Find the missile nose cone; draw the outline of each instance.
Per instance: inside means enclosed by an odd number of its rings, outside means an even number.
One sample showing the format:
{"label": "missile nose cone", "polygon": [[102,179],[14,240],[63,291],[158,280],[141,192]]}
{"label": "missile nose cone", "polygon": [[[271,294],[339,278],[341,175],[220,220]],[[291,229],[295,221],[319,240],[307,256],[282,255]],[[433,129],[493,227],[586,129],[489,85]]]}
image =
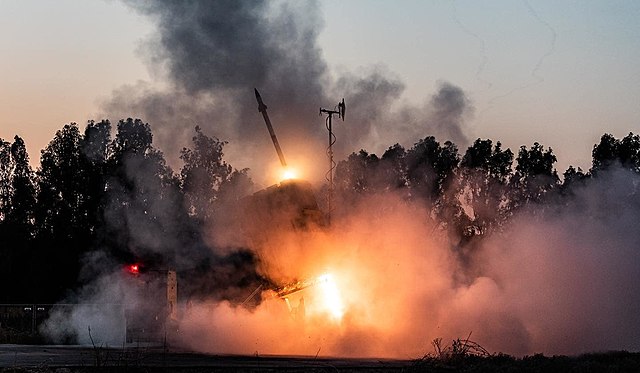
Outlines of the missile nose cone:
{"label": "missile nose cone", "polygon": [[267,107],[263,102],[261,97],[257,89],[258,88],[254,88],[255,95],[259,106],[258,107],[259,112],[261,112],[267,109]]}

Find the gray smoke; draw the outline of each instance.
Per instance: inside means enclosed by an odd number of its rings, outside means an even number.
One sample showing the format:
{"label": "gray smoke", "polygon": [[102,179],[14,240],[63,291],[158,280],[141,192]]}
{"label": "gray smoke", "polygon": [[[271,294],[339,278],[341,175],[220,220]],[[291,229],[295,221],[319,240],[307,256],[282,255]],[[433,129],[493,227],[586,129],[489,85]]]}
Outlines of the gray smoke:
{"label": "gray smoke", "polygon": [[321,26],[317,5],[313,2],[215,1],[197,1],[185,2],[158,1],[131,4],[137,11],[150,17],[157,25],[159,34],[145,43],[144,55],[151,68],[164,72],[169,82],[169,89],[153,90],[143,84],[118,90],[105,108],[110,113],[126,113],[140,115],[152,124],[160,147],[172,156],[183,146],[197,123],[207,132],[230,141],[229,156],[235,159],[250,160],[272,156],[272,150],[265,156],[260,149],[271,145],[257,108],[252,88],[257,87],[262,94],[277,132],[285,149],[295,148],[295,139],[316,139],[323,129],[317,119],[318,106],[327,101],[323,83],[326,73],[326,66],[316,42]]}
{"label": "gray smoke", "polygon": [[[470,105],[463,91],[449,83],[442,83],[438,91],[421,106],[403,104],[400,100],[405,85],[385,68],[378,67],[364,73],[346,73],[336,79],[331,78],[317,41],[322,24],[317,2],[209,1],[173,2],[156,1],[130,4],[135,10],[149,17],[158,27],[158,35],[146,41],[142,53],[149,66],[161,79],[162,89],[155,84],[142,82],[118,88],[104,108],[109,117],[141,117],[152,126],[155,146],[163,150],[173,166],[181,147],[188,146],[196,124],[203,128],[203,132],[229,141],[224,157],[237,167],[252,167],[252,178],[260,180],[269,163],[278,162],[258,110],[252,88],[260,89],[286,157],[290,160],[302,159],[318,168],[313,170],[318,179],[324,175],[326,138],[324,119],[318,116],[318,107],[331,109],[344,97],[347,103],[347,121],[335,126],[339,139],[336,145],[336,159],[362,147],[379,152],[394,141],[409,145],[430,134],[465,145],[464,122],[470,112]],[[142,238],[142,242],[156,242],[137,227],[133,236]],[[85,324],[73,321],[76,336],[85,334]],[[101,299],[101,292],[94,296],[92,289],[80,299]],[[157,251],[164,252],[160,244]]]}
{"label": "gray smoke", "polygon": [[470,315],[468,326],[480,340],[497,350],[520,354],[537,352],[571,354],[586,352],[630,349],[637,351],[640,347],[634,331],[640,327],[640,293],[637,288],[640,281],[640,253],[637,246],[640,241],[640,195],[638,174],[622,169],[611,168],[584,186],[576,188],[574,196],[560,204],[529,209],[515,218],[506,231],[485,243],[477,265],[485,272],[467,291],[479,298],[492,299],[490,306],[478,301],[479,309],[470,304],[462,316]]}
{"label": "gray smoke", "polygon": [[[576,195],[555,210],[539,205],[515,215],[508,227],[482,244],[473,261],[475,280],[462,284],[454,280],[459,264],[450,249],[452,243],[430,223],[429,212],[393,195],[371,197],[342,219],[333,235],[309,234],[301,238],[290,232],[280,237],[282,250],[292,251],[275,259],[295,275],[319,275],[318,271],[333,271],[344,297],[346,312],[342,324],[323,323],[322,309],[313,314],[311,301],[308,312],[315,319],[303,328],[293,322],[278,298],[252,311],[215,301],[198,303],[184,318],[181,330],[185,345],[210,352],[315,353],[351,356],[417,357],[429,350],[430,339],[466,337],[469,333],[490,350],[511,353],[576,353],[596,350],[640,348],[635,332],[640,326],[640,250],[640,205],[637,174],[613,169],[574,191]],[[144,83],[119,89],[105,108],[117,117],[140,116],[152,124],[158,146],[171,155],[187,143],[197,123],[208,133],[231,142],[227,154],[234,165],[260,167],[276,159],[253,95],[254,86],[261,90],[286,154],[301,154],[310,159],[322,161],[326,135],[317,107],[332,108],[343,96],[347,103],[347,121],[336,126],[339,152],[347,153],[362,147],[377,153],[396,141],[407,146],[430,134],[442,141],[451,140],[462,149],[468,142],[464,123],[474,110],[462,89],[446,82],[421,106],[402,104],[403,82],[382,68],[331,78],[316,41],[322,25],[317,2],[211,1],[171,2],[158,1],[132,4],[135,9],[156,21],[159,33],[144,49],[149,66],[169,78],[163,90]],[[127,284],[87,290],[96,303],[112,298],[137,299],[137,294],[129,295]],[[72,316],[77,336],[85,334],[87,312]],[[294,250],[302,242],[306,251]]]}
{"label": "gray smoke", "polygon": [[158,35],[144,43],[143,55],[150,69],[165,77],[168,83],[164,89],[153,88],[147,83],[124,87],[116,91],[104,108],[108,116],[119,117],[138,116],[152,124],[157,143],[171,161],[190,138],[194,125],[200,125],[206,132],[228,141],[227,155],[233,164],[254,169],[258,181],[262,176],[259,171],[276,158],[253,94],[254,86],[260,90],[285,153],[289,158],[324,164],[324,149],[327,145],[324,120],[318,116],[318,107],[331,109],[344,97],[347,104],[347,122],[335,128],[339,138],[335,150],[338,158],[364,146],[373,151],[379,151],[390,143],[401,142],[407,146],[428,135],[456,142],[460,147],[467,144],[464,128],[464,119],[469,112],[469,103],[462,90],[444,82],[433,99],[420,107],[401,105],[399,100],[405,85],[384,69],[376,68],[364,75],[347,73],[335,79],[331,77],[317,40],[323,25],[319,5],[316,1],[276,2],[252,1],[154,1],[129,3],[133,8],[152,19],[158,27]]}

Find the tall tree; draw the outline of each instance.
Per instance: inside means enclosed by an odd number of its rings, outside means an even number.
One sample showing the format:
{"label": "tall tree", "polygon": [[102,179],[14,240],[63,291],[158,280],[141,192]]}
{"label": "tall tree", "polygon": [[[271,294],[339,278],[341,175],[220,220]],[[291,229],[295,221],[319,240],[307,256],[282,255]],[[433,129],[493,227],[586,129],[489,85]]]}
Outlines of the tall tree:
{"label": "tall tree", "polygon": [[11,156],[13,160],[13,169],[10,176],[12,193],[10,200],[10,208],[6,220],[12,224],[17,234],[25,238],[30,238],[34,236],[34,212],[36,201],[35,175],[29,163],[29,157],[23,139],[15,135],[13,144],[11,146]]}
{"label": "tall tree", "polygon": [[396,143],[384,152],[380,160],[380,173],[382,178],[384,190],[391,190],[406,189],[408,185],[407,174],[407,163],[406,156],[407,154],[405,148]]}
{"label": "tall tree", "polygon": [[9,235],[11,230],[7,218],[11,209],[12,185],[11,178],[14,167],[14,162],[11,153],[11,143],[0,139],[0,239],[3,243],[0,246],[0,284],[4,284],[0,288],[0,301],[5,302],[12,300],[9,293],[13,291],[7,285],[13,282],[12,275],[15,267],[13,262],[15,250],[12,240]]}
{"label": "tall tree", "polygon": [[152,146],[152,134],[149,125],[138,119],[119,120],[116,136],[110,145],[110,153],[108,161],[108,172],[105,194],[105,207],[100,239],[103,245],[107,247],[115,257],[122,261],[144,259],[149,265],[171,267],[178,269],[191,266],[194,261],[207,257],[209,250],[202,246],[199,234],[194,228],[186,210],[178,179],[167,165],[162,153]]}
{"label": "tall tree", "polygon": [[36,218],[40,232],[55,237],[70,237],[74,234],[73,230],[81,224],[80,206],[83,199],[84,182],[81,155],[81,143],[82,137],[75,122],[64,126],[61,130],[57,131],[54,138],[41,153],[41,166],[37,172],[39,189],[37,214]]}
{"label": "tall tree", "polygon": [[[83,205],[88,197],[86,178],[86,163],[81,150],[82,136],[76,124],[71,122],[57,132],[46,148],[41,151],[41,165],[37,172],[38,186],[38,202],[35,214],[38,235],[34,251],[34,265],[38,274],[36,278],[43,283],[33,288],[38,292],[37,297],[41,302],[54,302],[66,291],[74,285],[80,270],[80,253],[87,251],[90,245],[86,211],[83,210]],[[45,280],[48,278],[57,278],[55,282]]]}
{"label": "tall tree", "polygon": [[345,202],[351,200],[368,193],[372,193],[377,191],[379,186],[376,177],[377,170],[380,160],[377,155],[368,152],[361,149],[358,153],[353,153],[345,160],[338,163],[335,173],[335,182],[337,191]]}
{"label": "tall tree", "polygon": [[516,171],[512,178],[510,183],[512,190],[510,201],[512,208],[517,208],[529,203],[537,203],[542,202],[546,194],[555,188],[559,183],[559,178],[556,170],[553,165],[558,161],[551,148],[545,150],[543,146],[536,141],[530,149],[523,145],[519,151],[517,159]]}
{"label": "tall tree", "polygon": [[228,143],[215,137],[210,137],[204,134],[199,126],[196,125],[192,148],[184,148],[181,153],[181,158],[184,163],[181,173],[181,185],[186,205],[190,215],[197,223],[200,229],[209,240],[216,244],[223,244],[217,237],[228,236],[228,230],[237,229],[236,225],[239,212],[237,208],[239,201],[250,193],[253,184],[247,173],[248,169],[236,170],[224,160],[224,146]]}
{"label": "tall tree", "polygon": [[85,197],[81,202],[81,209],[82,213],[85,217],[86,231],[89,235],[86,241],[94,243],[96,238],[96,233],[100,224],[102,224],[106,200],[105,195],[105,189],[107,181],[109,149],[111,141],[111,124],[107,119],[99,122],[89,121],[86,126],[83,136],[80,143],[82,167],[84,174],[84,179]]}
{"label": "tall tree", "polygon": [[506,204],[509,179],[512,173],[513,154],[510,149],[502,150],[501,143],[497,142],[494,147],[490,139],[484,140],[478,139],[467,150],[461,162],[461,186],[460,191],[467,207],[472,223],[467,229],[466,236],[482,235],[505,219],[507,213]]}
{"label": "tall tree", "polygon": [[416,193],[432,203],[438,203],[438,198],[444,196],[447,188],[454,179],[456,170],[460,161],[460,157],[456,145],[449,141],[446,141],[443,147],[432,135],[417,142],[407,153],[407,177],[412,190]]}
{"label": "tall tree", "polygon": [[34,222],[34,211],[36,203],[36,189],[34,181],[34,174],[29,163],[29,158],[23,139],[16,135],[10,149],[9,166],[5,168],[5,173],[8,169],[8,182],[6,188],[10,189],[6,213],[2,225],[1,238],[3,243],[0,249],[4,266],[2,279],[5,289],[0,293],[0,297],[4,297],[5,301],[31,301],[31,295],[28,282],[30,274],[31,245],[35,235]]}
{"label": "tall tree", "polygon": [[8,142],[0,138],[0,225],[4,221],[10,208],[10,200],[12,192],[11,179],[11,175],[13,167],[13,163],[11,155],[11,143]]}
{"label": "tall tree", "polygon": [[212,223],[216,202],[220,197],[218,192],[223,185],[228,182],[233,172],[232,167],[223,160],[223,148],[227,143],[216,138],[207,136],[203,133],[200,127],[196,125],[195,129],[196,135],[192,138],[193,144],[193,149],[183,148],[180,157],[184,163],[181,173],[181,184],[187,201],[190,214],[204,223]]}

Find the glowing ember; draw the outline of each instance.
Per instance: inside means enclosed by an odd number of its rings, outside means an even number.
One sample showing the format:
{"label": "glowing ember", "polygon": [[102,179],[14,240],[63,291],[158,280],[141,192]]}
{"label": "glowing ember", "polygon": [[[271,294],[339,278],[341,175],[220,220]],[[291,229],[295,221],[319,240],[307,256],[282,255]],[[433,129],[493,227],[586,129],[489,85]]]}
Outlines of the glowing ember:
{"label": "glowing ember", "polygon": [[344,306],[336,283],[331,274],[323,274],[317,278],[317,283],[322,295],[324,305],[332,317],[337,320],[341,320],[344,313]]}

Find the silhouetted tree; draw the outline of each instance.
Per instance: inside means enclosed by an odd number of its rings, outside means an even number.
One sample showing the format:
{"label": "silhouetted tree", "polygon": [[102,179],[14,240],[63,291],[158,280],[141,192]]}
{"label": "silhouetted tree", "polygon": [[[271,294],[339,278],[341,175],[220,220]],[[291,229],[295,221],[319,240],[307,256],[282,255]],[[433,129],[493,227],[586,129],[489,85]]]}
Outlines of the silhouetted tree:
{"label": "silhouetted tree", "polygon": [[618,159],[618,149],[619,141],[614,137],[610,134],[604,134],[601,138],[599,143],[594,146],[592,153],[593,164],[592,167],[592,171],[596,172],[599,170],[605,169]]}
{"label": "silhouetted tree", "polygon": [[8,178],[8,188],[10,188],[8,207],[2,225],[2,256],[3,262],[6,260],[3,270],[3,283],[6,289],[0,295],[7,301],[29,301],[31,296],[28,286],[29,277],[31,273],[31,249],[32,241],[35,235],[34,222],[34,211],[36,203],[36,190],[34,180],[34,174],[29,163],[29,158],[23,139],[16,135],[10,149],[9,166],[4,168],[9,171]]}
{"label": "silhouetted tree", "polygon": [[457,147],[452,142],[448,141],[442,146],[436,141],[435,137],[431,136],[420,140],[408,151],[406,156],[407,162],[407,178],[413,192],[421,196],[431,203],[437,203],[439,197],[443,196],[448,186],[453,180],[455,176],[455,171],[460,161]]}
{"label": "silhouetted tree", "polygon": [[361,149],[358,153],[353,153],[345,160],[339,162],[336,168],[334,181],[337,193],[343,195],[343,198],[350,199],[356,198],[360,195],[367,193],[372,193],[378,190],[376,175],[380,159],[374,154]]}
{"label": "silhouetted tree", "polygon": [[11,185],[12,193],[10,201],[11,207],[6,217],[6,221],[12,224],[14,231],[20,236],[26,238],[30,238],[34,236],[33,221],[36,199],[35,192],[34,173],[29,163],[29,157],[23,139],[16,135],[11,146],[11,156],[13,160],[13,168],[11,176]]}
{"label": "silhouetted tree", "polygon": [[84,196],[84,182],[81,155],[81,143],[82,137],[75,122],[65,126],[57,132],[54,138],[41,153],[41,166],[37,172],[39,189],[38,200],[38,206],[36,210],[36,220],[38,228],[38,233],[51,237],[62,238],[69,238],[74,235],[74,229],[78,228],[81,223],[80,206]]}
{"label": "silhouetted tree", "polygon": [[0,139],[0,239],[2,243],[0,246],[0,284],[3,284],[0,293],[0,301],[5,302],[10,301],[11,289],[8,288],[9,284],[13,282],[11,278],[15,266],[14,257],[15,249],[9,235],[9,224],[6,220],[11,208],[12,186],[11,178],[14,167],[14,163],[11,154],[11,143]]}
{"label": "silhouetted tree", "polygon": [[152,135],[149,125],[138,119],[119,120],[116,136],[109,147],[109,157],[107,163],[107,180],[105,194],[104,218],[99,237],[99,242],[110,250],[111,254],[120,261],[143,260],[150,266],[179,269],[191,266],[194,263],[209,257],[211,251],[202,243],[201,234],[188,214],[184,197],[180,188],[180,180],[167,165],[162,153],[152,146]]}
{"label": "silhouetted tree", "polygon": [[618,157],[622,166],[626,168],[636,172],[640,172],[640,136],[630,133],[622,139],[618,147]]}
{"label": "silhouetted tree", "polygon": [[[118,121],[116,136],[109,147],[109,157],[107,161],[107,175],[105,193],[105,207],[101,239],[117,258],[130,261],[142,256],[150,260],[164,261],[160,254],[167,248],[167,253],[176,247],[175,236],[171,237],[167,233],[173,229],[165,219],[171,212],[173,205],[166,200],[174,194],[168,190],[171,185],[177,186],[177,180],[167,166],[161,153],[152,146],[152,135],[149,125],[138,119],[130,119]],[[177,206],[176,215],[181,211]]]}
{"label": "silhouetted tree", "polygon": [[202,222],[211,223],[213,219],[214,205],[219,198],[218,191],[229,179],[233,172],[232,167],[223,160],[223,147],[228,143],[213,137],[209,137],[202,133],[200,126],[195,126],[196,135],[192,138],[193,144],[193,149],[183,148],[180,157],[184,163],[181,173],[181,185],[188,204],[189,213]]}
{"label": "silhouetted tree", "polygon": [[181,172],[181,185],[189,215],[196,221],[200,230],[206,238],[214,238],[221,234],[227,234],[227,230],[239,229],[234,225],[242,212],[237,208],[241,199],[247,196],[253,188],[253,184],[246,170],[237,170],[223,160],[223,149],[227,142],[205,135],[198,125],[195,129],[196,134],[192,139],[194,148],[184,148],[181,152],[181,159],[185,162]]}
{"label": "silhouetted tree", "polygon": [[563,174],[563,181],[560,190],[561,194],[565,196],[572,194],[572,189],[579,185],[583,184],[589,177],[589,175],[583,172],[583,171],[579,166],[577,169],[571,165],[567,169]]}
{"label": "silhouetted tree", "polygon": [[83,180],[86,194],[82,201],[80,206],[81,214],[84,215],[86,227],[85,232],[89,236],[85,239],[94,245],[99,226],[103,225],[103,220],[106,201],[105,192],[107,181],[108,168],[109,146],[111,142],[111,124],[107,119],[99,122],[89,121],[86,127],[80,143],[82,168],[84,175]]}
{"label": "silhouetted tree", "polygon": [[408,186],[407,173],[406,151],[403,147],[396,143],[385,151],[382,156],[380,162],[380,172],[383,182],[383,189],[389,191],[401,189],[405,189]]}
{"label": "silhouetted tree", "polygon": [[[87,164],[82,153],[82,136],[76,124],[71,122],[58,131],[53,139],[41,153],[41,166],[37,172],[38,186],[38,202],[35,215],[38,236],[34,250],[34,264],[37,274],[32,277],[34,289],[40,302],[53,302],[63,295],[65,290],[73,287],[80,270],[80,255],[89,250],[90,246],[87,213],[84,208],[85,201],[89,198],[90,191],[87,187],[86,168]],[[46,281],[51,278],[56,278],[56,281]]]}
{"label": "silhouetted tree", "polygon": [[592,153],[592,173],[596,174],[599,171],[604,170],[614,165],[618,165],[636,172],[640,172],[640,136],[630,133],[620,141],[610,134],[604,134],[601,138],[599,143],[594,146]]}
{"label": "silhouetted tree", "polygon": [[559,183],[559,179],[556,171],[554,165],[557,160],[551,148],[545,150],[543,146],[535,142],[531,148],[527,150],[526,146],[521,146],[517,159],[516,171],[511,180],[510,184],[512,188],[510,198],[510,202],[511,208],[516,208],[529,203],[540,203],[548,192],[554,189]]}
{"label": "silhouetted tree", "polygon": [[502,150],[500,141],[493,146],[490,139],[485,140],[477,139],[472,146],[468,148],[461,162],[461,184],[460,191],[469,211],[471,224],[466,230],[465,234],[467,237],[486,234],[494,225],[499,224],[505,219],[507,213],[506,204],[508,197],[508,181],[512,174],[513,154],[510,149]]}
{"label": "silhouetted tree", "polygon": [[13,165],[11,155],[11,143],[8,142],[0,138],[0,225],[5,220],[10,208],[10,200],[12,192],[11,181],[11,176]]}

